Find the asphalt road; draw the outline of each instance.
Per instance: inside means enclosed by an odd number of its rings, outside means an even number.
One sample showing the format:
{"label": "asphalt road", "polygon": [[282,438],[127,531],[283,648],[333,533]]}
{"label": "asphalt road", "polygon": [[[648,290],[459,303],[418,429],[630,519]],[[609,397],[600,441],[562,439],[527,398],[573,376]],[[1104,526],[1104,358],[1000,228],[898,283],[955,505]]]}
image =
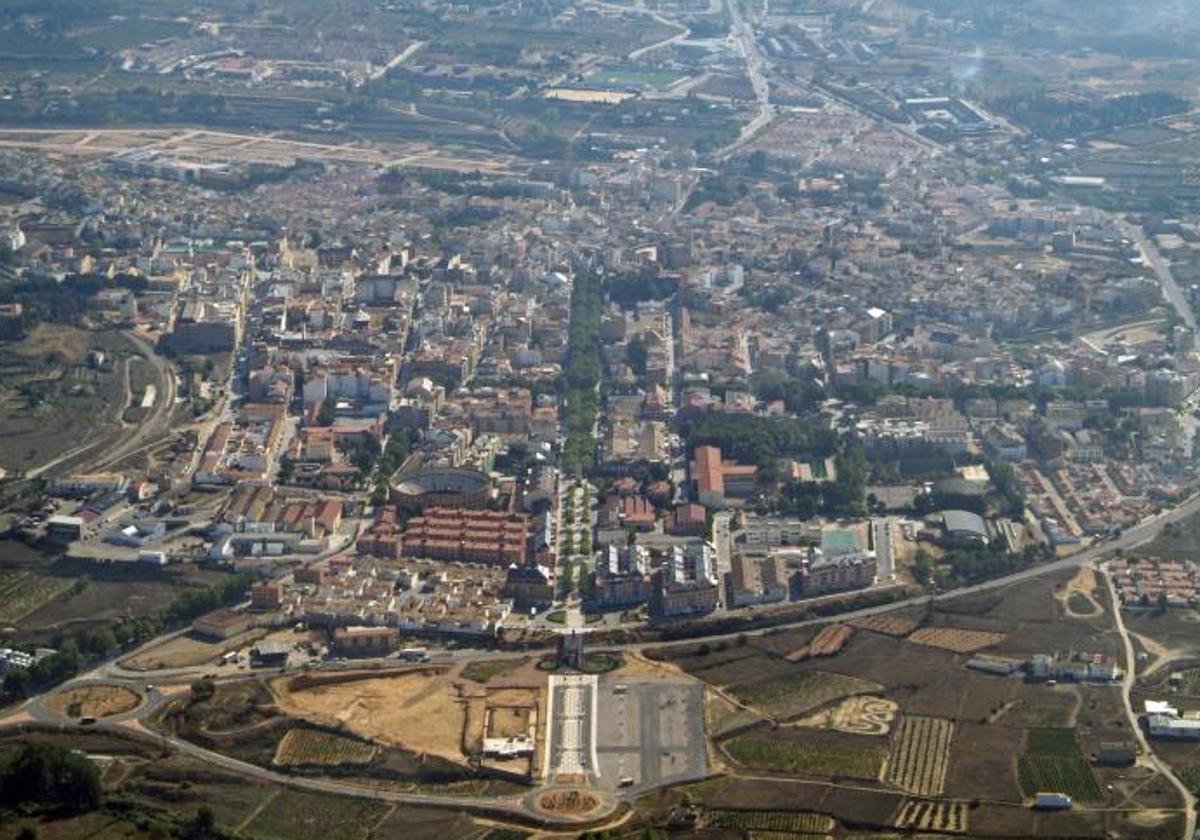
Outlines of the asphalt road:
{"label": "asphalt road", "polygon": [[1163,291],[1165,297],[1188,327],[1194,331],[1197,329],[1197,319],[1184,293],[1175,280],[1168,264],[1162,256],[1153,242],[1149,240],[1142,228],[1126,222],[1121,222],[1120,226],[1127,236],[1138,244],[1144,258],[1145,263],[1154,273]]}
{"label": "asphalt road", "polygon": [[1196,493],[1172,510],[1162,513],[1124,531],[1119,538],[1088,548],[1066,558],[1033,566],[1013,574],[974,585],[934,595],[921,595],[881,605],[819,618],[807,619],[755,630],[738,631],[666,642],[647,642],[611,646],[616,649],[637,651],[692,644],[701,639],[710,641],[731,640],[741,636],[756,636],[776,632],[782,628],[821,625],[890,612],[904,607],[957,598],[1005,587],[1028,580],[1093,563],[1120,550],[1128,550],[1150,542],[1167,524],[1180,521],[1200,511],[1200,493]]}
{"label": "asphalt road", "polygon": [[1155,754],[1145,732],[1140,725],[1138,716],[1132,705],[1131,694],[1136,678],[1136,659],[1132,642],[1123,620],[1123,614],[1111,576],[1104,573],[1103,578],[1108,589],[1113,608],[1116,628],[1124,649],[1125,665],[1121,688],[1123,703],[1128,721],[1140,745],[1145,760],[1175,787],[1183,799],[1185,807],[1185,830],[1182,836],[1185,840],[1196,837],[1196,799],[1188,788],[1174,773],[1170,766]]}
{"label": "asphalt road", "polygon": [[740,5],[736,0],[726,0],[726,7],[730,22],[730,37],[745,61],[747,76],[754,91],[758,106],[757,112],[751,121],[742,127],[738,138],[719,152],[717,158],[727,158],[751,140],[774,119],[776,111],[770,100],[770,91],[765,71],[766,63],[758,47],[753,27],[743,18]]}

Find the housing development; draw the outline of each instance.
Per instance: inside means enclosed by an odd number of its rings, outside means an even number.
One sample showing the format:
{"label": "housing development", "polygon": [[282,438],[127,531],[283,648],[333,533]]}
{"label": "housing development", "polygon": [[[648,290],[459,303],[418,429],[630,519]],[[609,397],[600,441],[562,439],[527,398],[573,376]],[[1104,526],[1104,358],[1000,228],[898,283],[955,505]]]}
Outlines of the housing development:
{"label": "housing development", "polygon": [[1184,2],[1120,0],[1086,15],[1064,0],[948,3],[941,0],[398,2],[15,2],[0,33],[0,836],[225,838],[606,836],[1195,838],[1200,776],[1200,195],[1196,188],[1200,16]]}

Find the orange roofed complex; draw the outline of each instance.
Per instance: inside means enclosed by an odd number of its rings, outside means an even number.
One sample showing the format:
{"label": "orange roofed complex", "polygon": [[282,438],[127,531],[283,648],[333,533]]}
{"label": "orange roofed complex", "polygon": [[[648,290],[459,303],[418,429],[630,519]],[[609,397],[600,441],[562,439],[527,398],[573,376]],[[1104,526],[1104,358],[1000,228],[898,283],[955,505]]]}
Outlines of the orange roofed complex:
{"label": "orange roofed complex", "polygon": [[411,519],[403,539],[402,556],[424,559],[471,563],[505,564],[524,564],[528,556],[529,519],[525,516],[497,512],[435,507],[427,509],[424,516]]}
{"label": "orange roofed complex", "polygon": [[696,447],[690,466],[691,481],[696,500],[708,508],[724,508],[752,497],[757,489],[757,467],[724,460],[720,448],[713,446]]}

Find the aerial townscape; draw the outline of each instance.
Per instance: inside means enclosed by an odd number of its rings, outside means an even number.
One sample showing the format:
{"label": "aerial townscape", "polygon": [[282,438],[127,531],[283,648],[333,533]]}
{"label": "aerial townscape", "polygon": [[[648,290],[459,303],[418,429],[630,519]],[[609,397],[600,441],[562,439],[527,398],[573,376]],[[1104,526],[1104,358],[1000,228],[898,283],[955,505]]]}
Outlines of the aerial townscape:
{"label": "aerial townscape", "polygon": [[1185,0],[471,0],[7,0],[0,4],[0,839],[517,840],[524,838],[775,840],[1018,838],[1200,840],[1200,50],[1200,6]]}

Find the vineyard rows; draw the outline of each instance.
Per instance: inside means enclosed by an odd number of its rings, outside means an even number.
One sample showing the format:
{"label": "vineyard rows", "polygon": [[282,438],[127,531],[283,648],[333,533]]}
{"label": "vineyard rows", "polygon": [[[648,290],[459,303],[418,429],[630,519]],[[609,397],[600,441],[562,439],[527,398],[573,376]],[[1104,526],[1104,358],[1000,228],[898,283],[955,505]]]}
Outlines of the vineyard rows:
{"label": "vineyard rows", "polygon": [[916,644],[947,650],[958,653],[971,653],[997,644],[1005,639],[1005,634],[982,631],[952,628],[922,628],[909,635],[908,640]]}
{"label": "vineyard rows", "polygon": [[824,834],[835,828],[835,821],[825,814],[787,811],[763,811],[716,809],[708,813],[708,824],[712,827],[748,831]]}
{"label": "vineyard rows", "polygon": [[1053,792],[1064,793],[1078,801],[1096,801],[1102,798],[1101,790],[1089,766],[1081,759],[1025,754],[1019,758],[1019,782],[1025,796],[1033,797],[1039,792]]}
{"label": "vineyard rows", "polygon": [[893,741],[888,767],[888,780],[903,790],[922,796],[937,796],[943,792],[954,728],[954,723],[946,719],[905,715],[902,718]]}
{"label": "vineyard rows", "polygon": [[810,645],[810,655],[818,657],[831,656],[839,652],[849,639],[853,632],[852,628],[846,625],[832,625],[822,629]]}
{"label": "vineyard rows", "polygon": [[1073,731],[1063,728],[1029,729],[1025,753],[1020,756],[1018,766],[1018,776],[1021,789],[1026,796],[1033,797],[1039,792],[1053,792],[1064,793],[1078,801],[1096,801],[1102,798],[1102,792],[1090,767],[1083,756]]}
{"label": "vineyard rows", "polygon": [[956,801],[906,800],[895,821],[895,827],[902,829],[931,830],[963,833],[967,832],[968,816],[968,807],[966,802]]}
{"label": "vineyard rows", "polygon": [[900,638],[907,636],[917,627],[917,622],[912,620],[890,615],[878,615],[855,619],[849,622],[850,625],[860,629]]}
{"label": "vineyard rows", "polygon": [[734,760],[748,767],[811,776],[834,776],[874,781],[878,780],[885,757],[883,750],[865,749],[825,749],[803,742],[753,735],[737,736],[726,743],[725,748]]}
{"label": "vineyard rows", "polygon": [[332,766],[341,765],[366,765],[375,757],[377,749],[373,744],[317,730],[300,727],[289,730],[277,746],[274,763],[279,766],[314,765]]}
{"label": "vineyard rows", "polygon": [[777,678],[768,682],[744,683],[731,686],[731,690],[740,700],[770,716],[782,719],[793,717],[844,697],[879,692],[883,686],[856,677],[821,671],[811,671]]}
{"label": "vineyard rows", "polygon": [[24,571],[0,570],[0,623],[9,624],[17,622],[66,591],[73,585],[74,581],[68,578],[48,577],[36,575]]}

